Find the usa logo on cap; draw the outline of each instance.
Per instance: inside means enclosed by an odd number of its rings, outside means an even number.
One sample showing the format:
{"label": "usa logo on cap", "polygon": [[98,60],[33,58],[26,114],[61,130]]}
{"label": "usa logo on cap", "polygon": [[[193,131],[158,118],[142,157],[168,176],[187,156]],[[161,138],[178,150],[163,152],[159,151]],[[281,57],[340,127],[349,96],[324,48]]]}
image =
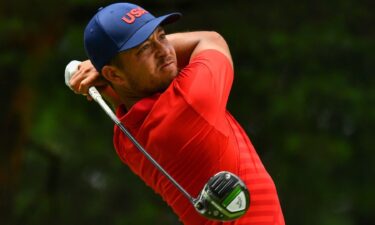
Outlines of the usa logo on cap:
{"label": "usa logo on cap", "polygon": [[130,24],[134,23],[135,19],[141,17],[143,14],[148,13],[148,12],[140,7],[130,10],[130,12],[126,13],[126,15],[122,17],[122,20],[127,23]]}

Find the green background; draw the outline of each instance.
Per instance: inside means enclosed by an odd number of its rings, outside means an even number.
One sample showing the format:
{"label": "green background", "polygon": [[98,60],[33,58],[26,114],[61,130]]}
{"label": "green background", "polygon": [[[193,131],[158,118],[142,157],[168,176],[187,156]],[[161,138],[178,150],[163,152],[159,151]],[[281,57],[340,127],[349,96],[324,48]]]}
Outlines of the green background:
{"label": "green background", "polygon": [[[276,184],[287,225],[375,225],[375,175],[373,145],[375,122],[374,56],[375,24],[374,1],[343,0],[321,1],[270,1],[231,1],[161,0],[161,1],[136,1],[157,16],[177,10],[185,15],[178,23],[167,27],[167,32],[214,30],[222,34],[230,46],[235,66],[235,79],[228,107],[247,132]],[[0,225],[37,225],[52,224],[89,225],[180,224],[175,216],[162,200],[147,187],[119,161],[112,144],[112,122],[97,105],[73,93],[65,86],[63,75],[66,64],[73,59],[84,60],[83,30],[87,22],[100,6],[104,6],[114,1],[72,0],[49,1],[45,0],[13,0],[0,2],[0,89],[1,93],[0,124]]]}

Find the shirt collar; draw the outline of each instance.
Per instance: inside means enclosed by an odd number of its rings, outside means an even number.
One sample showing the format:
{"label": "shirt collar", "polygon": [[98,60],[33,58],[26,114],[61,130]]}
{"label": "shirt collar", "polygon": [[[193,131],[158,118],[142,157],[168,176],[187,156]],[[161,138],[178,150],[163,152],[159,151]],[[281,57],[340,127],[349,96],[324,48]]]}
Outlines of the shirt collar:
{"label": "shirt collar", "polygon": [[158,93],[154,95],[149,97],[144,98],[139,101],[132,106],[129,111],[127,111],[125,105],[120,105],[116,110],[116,114],[117,116],[126,127],[136,127],[143,123],[143,122],[153,107],[155,103],[159,98],[160,97],[160,93]]}

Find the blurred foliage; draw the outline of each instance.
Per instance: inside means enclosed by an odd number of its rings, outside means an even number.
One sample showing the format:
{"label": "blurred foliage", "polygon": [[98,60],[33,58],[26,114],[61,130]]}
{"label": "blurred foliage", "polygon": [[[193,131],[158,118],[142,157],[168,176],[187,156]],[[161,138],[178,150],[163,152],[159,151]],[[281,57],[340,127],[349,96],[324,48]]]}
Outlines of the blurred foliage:
{"label": "blurred foliage", "polygon": [[[278,188],[286,222],[290,225],[337,225],[374,224],[375,194],[373,190],[375,186],[375,156],[372,152],[375,126],[374,60],[375,44],[373,1],[340,0],[324,1],[252,1],[236,0],[230,1],[162,0],[162,1],[136,1],[157,16],[172,11],[181,11],[185,16],[178,23],[167,27],[167,31],[215,30],[222,34],[229,43],[234,60],[236,75],[228,107],[247,131]],[[0,223],[5,225],[80,224],[130,224],[180,224],[166,204],[147,187],[120,162],[112,146],[112,123],[97,105],[75,95],[65,87],[62,75],[66,64],[72,59],[85,60],[82,39],[84,26],[98,8],[113,1],[72,0],[64,1],[32,0],[28,1],[14,0],[0,2],[0,45],[1,89],[0,132]]]}

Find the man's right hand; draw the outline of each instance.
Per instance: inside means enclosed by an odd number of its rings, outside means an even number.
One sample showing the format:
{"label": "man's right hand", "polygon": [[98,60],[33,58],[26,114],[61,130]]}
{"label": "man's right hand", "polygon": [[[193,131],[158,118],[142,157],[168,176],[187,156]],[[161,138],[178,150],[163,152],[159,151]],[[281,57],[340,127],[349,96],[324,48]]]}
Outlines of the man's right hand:
{"label": "man's right hand", "polygon": [[94,86],[100,89],[100,87],[108,85],[107,81],[104,79],[94,67],[90,61],[91,60],[85,60],[87,61],[83,61],[78,67],[78,70],[74,73],[70,79],[69,83],[72,90],[77,94],[81,94],[87,96],[88,94],[88,89],[92,86]]}
{"label": "man's right hand", "polygon": [[95,68],[92,64],[90,60],[85,60],[78,66],[78,70],[74,73],[70,79],[69,83],[72,90],[77,94],[81,94],[87,97],[88,100],[92,100],[91,96],[88,95],[88,91],[90,87],[95,86],[104,98],[112,104],[112,106],[116,108],[121,102],[116,92],[112,88],[109,84],[107,80],[106,81]]}

